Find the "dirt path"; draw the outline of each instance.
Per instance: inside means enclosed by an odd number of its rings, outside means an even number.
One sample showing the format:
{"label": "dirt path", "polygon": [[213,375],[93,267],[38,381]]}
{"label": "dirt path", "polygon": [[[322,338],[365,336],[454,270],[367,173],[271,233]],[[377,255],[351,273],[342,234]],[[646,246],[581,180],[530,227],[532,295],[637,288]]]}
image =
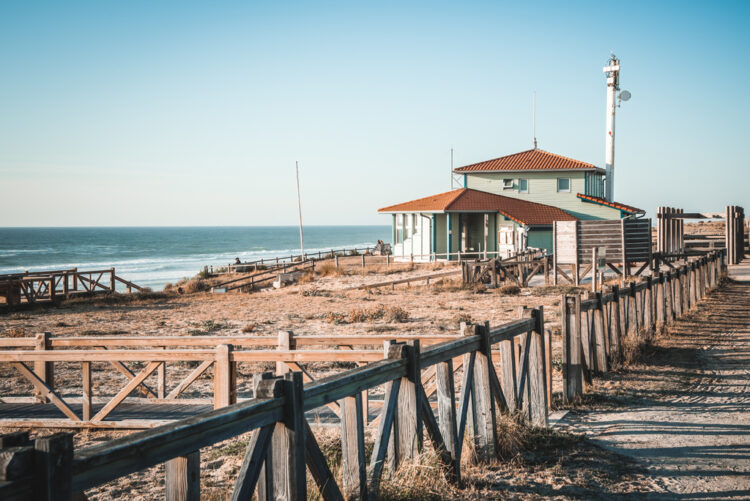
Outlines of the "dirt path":
{"label": "dirt path", "polygon": [[612,451],[635,459],[645,470],[648,480],[648,489],[637,497],[657,497],[661,499],[737,499],[750,497],[750,281],[737,281],[714,293],[672,328],[668,336],[660,338],[644,352],[642,363],[625,371],[605,377],[588,399],[594,410],[573,412],[564,420],[571,430],[585,434],[596,443]]}

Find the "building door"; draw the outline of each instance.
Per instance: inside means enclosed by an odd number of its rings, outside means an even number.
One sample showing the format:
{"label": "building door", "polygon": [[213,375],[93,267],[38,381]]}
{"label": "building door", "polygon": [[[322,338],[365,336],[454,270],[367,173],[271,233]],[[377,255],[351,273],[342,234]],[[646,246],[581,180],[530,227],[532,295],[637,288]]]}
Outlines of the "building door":
{"label": "building door", "polygon": [[515,240],[516,234],[512,226],[500,226],[498,229],[498,257],[503,258],[507,258],[514,254],[516,249]]}

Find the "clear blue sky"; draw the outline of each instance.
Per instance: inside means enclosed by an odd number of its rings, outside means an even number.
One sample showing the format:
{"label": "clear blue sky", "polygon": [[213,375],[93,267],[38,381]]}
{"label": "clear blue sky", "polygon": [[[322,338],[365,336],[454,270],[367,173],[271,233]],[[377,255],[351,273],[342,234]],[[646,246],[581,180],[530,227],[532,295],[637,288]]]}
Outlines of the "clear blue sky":
{"label": "clear blue sky", "polygon": [[453,145],[458,166],[531,148],[531,94],[537,91],[537,132],[540,148],[604,166],[605,78],[601,70],[612,50],[622,59],[621,85],[634,96],[617,111],[616,199],[654,212],[656,205],[672,205],[691,210],[718,210],[731,203],[750,207],[748,62],[750,2],[548,2],[299,3],[291,2],[35,2],[6,0],[0,4],[0,226],[157,225],[296,225],[295,160],[300,160],[305,224],[390,224],[376,208],[449,189],[449,151]]}

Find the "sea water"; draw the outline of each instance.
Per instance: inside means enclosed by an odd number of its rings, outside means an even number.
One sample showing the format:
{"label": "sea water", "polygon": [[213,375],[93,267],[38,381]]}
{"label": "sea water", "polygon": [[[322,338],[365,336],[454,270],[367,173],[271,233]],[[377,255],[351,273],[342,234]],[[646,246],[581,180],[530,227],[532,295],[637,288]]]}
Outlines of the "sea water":
{"label": "sea water", "polygon": [[[117,275],[136,284],[158,290],[167,283],[194,276],[205,266],[225,266],[239,257],[243,262],[264,258],[282,257],[300,253],[299,228],[291,227],[164,227],[0,228],[0,274],[28,271],[67,269],[75,267],[82,271],[115,267]],[[391,241],[391,228],[387,226],[304,226],[305,251],[310,254],[332,249],[374,246],[379,240]]]}

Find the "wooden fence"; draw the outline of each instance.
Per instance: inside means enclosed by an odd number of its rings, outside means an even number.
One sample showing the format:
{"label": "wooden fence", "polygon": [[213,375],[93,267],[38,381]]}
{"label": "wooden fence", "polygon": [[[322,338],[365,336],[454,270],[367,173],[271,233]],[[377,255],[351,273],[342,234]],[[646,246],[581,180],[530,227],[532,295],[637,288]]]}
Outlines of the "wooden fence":
{"label": "wooden fence", "polygon": [[284,264],[288,265],[304,261],[315,260],[331,259],[335,257],[354,256],[358,256],[364,254],[371,254],[376,249],[375,247],[347,248],[338,249],[332,249],[324,251],[308,252],[303,255],[301,254],[285,256],[277,256],[238,263],[231,263],[223,267],[217,267],[215,270],[213,266],[204,267],[204,270],[212,274],[234,273],[238,272],[243,273],[251,271],[257,271],[266,267],[278,268]]}
{"label": "wooden fence", "polygon": [[[724,212],[694,213],[687,213],[682,209],[670,207],[658,207],[657,216],[658,223],[656,244],[657,258],[663,262],[668,263],[691,256],[701,255],[717,248],[725,248],[727,252],[727,264],[738,264],[744,257],[745,240],[744,209],[738,206],[726,206]],[[685,234],[684,223],[686,219],[706,220],[711,219],[724,219],[725,226],[724,235],[691,235]]]}
{"label": "wooden fence", "polygon": [[[186,500],[200,498],[200,449],[254,429],[231,499],[248,499],[257,488],[259,499],[307,499],[306,466],[324,499],[375,498],[386,462],[390,473],[424,450],[423,430],[440,458],[440,466],[451,481],[461,482],[460,462],[464,449],[464,436],[472,435],[474,456],[481,461],[490,461],[498,455],[497,413],[519,411],[531,424],[547,426],[548,400],[549,349],[544,340],[543,309],[522,310],[522,319],[491,329],[488,323],[463,326],[463,336],[422,349],[419,340],[386,343],[386,359],[304,385],[302,372],[292,372],[280,378],[267,373],[256,377],[253,399],[73,452],[71,434],[58,434],[30,443],[17,435],[14,449],[6,447],[0,455],[19,459],[6,462],[0,490],[0,498],[72,500],[74,494],[167,461],[166,498]],[[342,483],[334,477],[304,413],[332,403],[339,404],[342,440]],[[385,394],[371,455],[367,459],[361,401],[362,391],[385,385]],[[435,371],[437,416],[430,405],[421,377],[427,371]],[[217,366],[220,378],[229,379],[232,359],[228,347],[221,347],[227,354]],[[461,356],[464,367],[459,387],[452,361]],[[500,348],[501,370],[497,375],[492,358],[495,345]],[[456,407],[456,388],[460,393]]]}
{"label": "wooden fence", "polygon": [[[598,265],[594,261],[594,251],[599,248],[601,261],[618,275],[626,277],[639,274],[652,266],[651,227],[651,219],[621,219],[615,220],[556,221],[553,226],[554,257],[553,270],[553,281],[556,286],[560,277],[564,278],[570,284],[579,285],[581,279]],[[630,268],[635,264],[639,265],[633,273]],[[564,271],[567,266],[569,274]]]}
{"label": "wooden fence", "polygon": [[[0,426],[13,426],[103,428],[148,428],[173,419],[168,404],[212,404],[216,409],[242,398],[237,385],[238,362],[275,362],[278,375],[292,370],[301,371],[306,382],[314,381],[313,371],[306,368],[305,364],[320,362],[346,362],[362,364],[382,359],[382,350],[374,348],[389,340],[407,341],[420,340],[423,346],[456,339],[456,335],[419,336],[407,335],[363,335],[297,336],[291,331],[279,331],[278,336],[161,336],[139,337],[108,336],[98,337],[52,337],[48,332],[32,338],[0,338],[0,362],[14,367],[20,376],[33,385],[35,393],[28,395],[1,395],[2,403],[21,404],[52,403],[60,412],[59,417],[16,417],[0,419]],[[63,394],[55,385],[56,363],[81,363],[80,394]],[[125,376],[122,388],[113,395],[97,391],[92,378],[93,364],[97,364],[100,371],[108,367]],[[157,417],[135,419],[112,416],[114,411],[125,402],[156,404],[165,404],[158,410],[150,409],[145,413]],[[184,398],[184,394],[198,378],[213,378],[213,397]],[[434,391],[434,374],[427,372],[424,382],[430,396]],[[187,363],[193,365],[190,371],[167,371],[168,363],[183,366]],[[229,363],[229,377],[217,379],[218,368]],[[362,397],[364,412],[367,417],[369,397],[364,391]],[[338,406],[332,405],[331,410],[338,415]],[[461,368],[461,362],[456,360],[456,369]],[[140,363],[136,369],[131,362]],[[80,404],[80,411],[73,409]]]}
{"label": "wooden fence", "polygon": [[664,273],[659,273],[638,283],[632,281],[628,287],[614,286],[604,293],[591,294],[584,300],[579,296],[562,295],[561,313],[563,344],[563,397],[565,401],[573,401],[582,396],[585,389],[592,381],[592,375],[607,372],[610,366],[622,359],[623,340],[625,336],[650,336],[686,312],[712,288],[716,286],[725,268],[726,250],[720,250]]}
{"label": "wooden fence", "polygon": [[511,282],[525,288],[531,279],[541,272],[547,285],[549,281],[549,272],[552,265],[553,256],[542,251],[520,253],[512,257],[503,259],[497,258],[486,260],[462,261],[462,279],[464,283],[484,283],[494,287],[503,282]]}
{"label": "wooden fence", "polygon": [[13,307],[25,303],[33,304],[43,302],[50,302],[80,294],[109,293],[115,292],[118,283],[125,285],[128,294],[134,289],[140,292],[143,288],[116,275],[115,267],[103,270],[80,271],[76,269],[33,272],[27,272],[16,274],[0,275],[0,296],[5,297],[7,306]]}

